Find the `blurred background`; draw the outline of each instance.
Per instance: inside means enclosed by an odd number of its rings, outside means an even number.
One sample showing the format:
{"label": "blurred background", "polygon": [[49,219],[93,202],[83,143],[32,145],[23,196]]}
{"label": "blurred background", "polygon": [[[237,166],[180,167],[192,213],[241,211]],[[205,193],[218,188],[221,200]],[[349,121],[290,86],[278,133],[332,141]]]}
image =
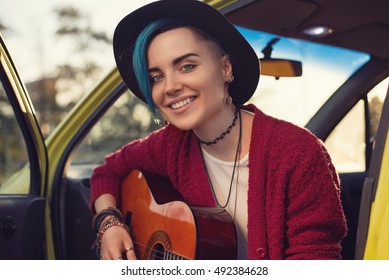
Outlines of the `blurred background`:
{"label": "blurred background", "polygon": [[22,79],[27,87],[36,110],[45,138],[51,132],[62,118],[69,110],[82,96],[90,91],[101,79],[114,68],[114,60],[111,41],[116,24],[129,12],[152,1],[148,0],[122,0],[102,1],[84,0],[80,1],[72,0],[37,0],[33,1],[23,0],[0,0],[0,31]]}

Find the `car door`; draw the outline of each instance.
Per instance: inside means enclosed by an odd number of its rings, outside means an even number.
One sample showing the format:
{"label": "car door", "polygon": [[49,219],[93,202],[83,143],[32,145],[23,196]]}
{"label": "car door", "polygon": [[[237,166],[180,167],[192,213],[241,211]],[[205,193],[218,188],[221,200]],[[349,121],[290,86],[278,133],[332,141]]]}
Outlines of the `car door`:
{"label": "car door", "polygon": [[384,104],[381,117],[370,165],[368,175],[364,183],[362,195],[358,227],[358,231],[356,249],[356,259],[389,259],[389,134],[389,87]]}
{"label": "car door", "polygon": [[0,34],[0,259],[41,259],[45,258],[44,254],[45,208],[46,203],[45,194],[48,167],[46,150],[43,138],[37,122],[34,110],[24,85],[19,77]]}
{"label": "car door", "polygon": [[[356,79],[351,79],[332,96],[324,107],[317,113],[315,118],[306,126],[320,138],[324,140],[339,174],[341,185],[341,199],[347,222],[348,230],[347,236],[342,240],[342,259],[355,259],[355,251],[359,220],[359,211],[361,203],[362,191],[365,179],[368,175],[370,168],[374,143],[377,143],[377,130],[379,119],[386,119],[382,114],[382,110],[388,83],[387,72],[373,72],[369,66],[361,68]],[[374,74],[374,79],[365,74]]]}

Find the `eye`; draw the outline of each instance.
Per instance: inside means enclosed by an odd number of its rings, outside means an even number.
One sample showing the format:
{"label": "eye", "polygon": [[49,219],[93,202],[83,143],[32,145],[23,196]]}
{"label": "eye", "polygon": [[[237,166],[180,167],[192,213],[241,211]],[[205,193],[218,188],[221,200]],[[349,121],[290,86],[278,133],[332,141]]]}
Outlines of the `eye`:
{"label": "eye", "polygon": [[196,66],[197,65],[191,64],[186,64],[182,66],[182,70],[186,71],[190,71],[194,69]]}
{"label": "eye", "polygon": [[163,75],[159,74],[155,75],[150,77],[150,82],[153,84],[155,84],[159,82],[163,79]]}

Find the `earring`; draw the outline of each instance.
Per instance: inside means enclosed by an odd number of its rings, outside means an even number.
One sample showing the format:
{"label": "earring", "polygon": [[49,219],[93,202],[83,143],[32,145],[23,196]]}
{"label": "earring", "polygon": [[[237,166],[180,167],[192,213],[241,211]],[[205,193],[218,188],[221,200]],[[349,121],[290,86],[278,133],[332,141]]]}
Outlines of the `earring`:
{"label": "earring", "polygon": [[226,103],[227,105],[231,105],[233,100],[232,99],[231,95],[230,97],[229,95],[226,99]]}
{"label": "earring", "polygon": [[230,80],[227,82],[231,84],[234,80],[234,76],[232,75],[231,74]]}

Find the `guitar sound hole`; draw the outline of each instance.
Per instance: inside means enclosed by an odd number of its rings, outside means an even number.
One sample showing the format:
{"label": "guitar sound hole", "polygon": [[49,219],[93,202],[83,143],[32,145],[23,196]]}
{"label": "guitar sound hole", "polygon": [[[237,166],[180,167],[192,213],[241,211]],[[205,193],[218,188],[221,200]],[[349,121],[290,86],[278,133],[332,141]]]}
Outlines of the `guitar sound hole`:
{"label": "guitar sound hole", "polygon": [[155,232],[154,233],[149,240],[145,251],[145,259],[157,260],[161,260],[166,259],[165,255],[165,251],[169,251],[168,252],[172,250],[171,242],[169,237],[165,231],[159,230]]}
{"label": "guitar sound hole", "polygon": [[152,251],[150,255],[150,259],[153,260],[163,260],[164,258],[165,249],[163,245],[159,243],[154,246]]}

